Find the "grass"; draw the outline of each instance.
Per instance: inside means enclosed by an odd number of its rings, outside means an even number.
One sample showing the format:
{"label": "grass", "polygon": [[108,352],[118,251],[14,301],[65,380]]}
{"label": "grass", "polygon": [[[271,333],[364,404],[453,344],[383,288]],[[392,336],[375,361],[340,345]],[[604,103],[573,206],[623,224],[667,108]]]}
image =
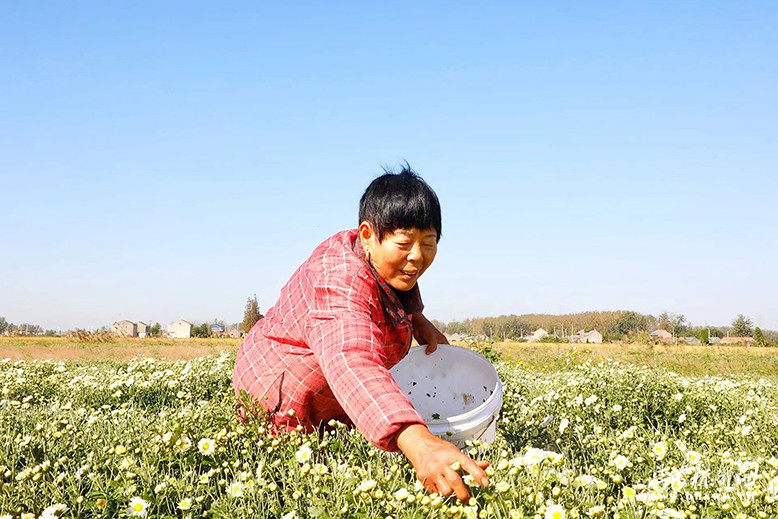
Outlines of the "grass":
{"label": "grass", "polygon": [[778,378],[778,349],[736,346],[647,345],[635,344],[588,344],[499,342],[491,346],[507,361],[533,371],[550,372],[563,370],[589,362],[596,363],[606,360],[610,360],[625,364],[658,368],[688,376],[723,375],[743,375],[761,377]]}
{"label": "grass", "polygon": [[43,360],[47,359],[60,360],[113,360],[124,361],[139,357],[149,357],[172,360],[187,360],[224,351],[236,352],[242,339],[226,338],[199,338],[181,339],[159,338],[118,338],[112,342],[84,342],[64,337],[0,337],[0,359],[7,358],[14,360]]}

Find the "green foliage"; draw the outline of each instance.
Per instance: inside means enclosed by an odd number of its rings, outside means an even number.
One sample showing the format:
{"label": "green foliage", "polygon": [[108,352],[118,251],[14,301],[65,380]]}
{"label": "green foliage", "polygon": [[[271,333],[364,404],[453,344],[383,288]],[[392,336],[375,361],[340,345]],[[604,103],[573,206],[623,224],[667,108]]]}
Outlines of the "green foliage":
{"label": "green foliage", "polygon": [[763,332],[760,327],[755,327],[754,332],[754,336],[755,342],[757,346],[765,346],[766,344],[765,338]]}
{"label": "green foliage", "polygon": [[492,363],[495,364],[501,361],[502,354],[496,349],[494,347],[493,343],[476,342],[470,344],[470,347],[483,356]]}
{"label": "green foliage", "polygon": [[704,344],[708,344],[710,340],[709,333],[708,329],[706,328],[701,328],[698,333],[698,337],[701,343]]}
{"label": "green foliage", "polygon": [[4,334],[8,327],[8,323],[5,317],[1,316],[0,317],[0,334]]}
{"label": "green foliage", "polygon": [[256,293],[254,296],[248,298],[244,312],[243,320],[241,325],[241,329],[244,333],[248,333],[251,329],[262,317],[260,313]]}
{"label": "green foliage", "polygon": [[159,322],[157,322],[149,328],[149,336],[152,337],[159,337],[161,334],[161,326]]}
{"label": "green foliage", "polygon": [[751,319],[740,313],[732,322],[731,331],[731,335],[735,337],[749,337],[753,336],[753,323]]}
{"label": "green foliage", "polygon": [[210,337],[211,333],[210,326],[208,323],[203,323],[197,326],[193,326],[192,331],[192,336],[194,337],[203,338]]}
{"label": "green foliage", "polygon": [[647,330],[649,318],[646,316],[633,311],[624,311],[617,316],[609,330],[608,337],[617,340],[629,335],[637,333],[641,331]]}

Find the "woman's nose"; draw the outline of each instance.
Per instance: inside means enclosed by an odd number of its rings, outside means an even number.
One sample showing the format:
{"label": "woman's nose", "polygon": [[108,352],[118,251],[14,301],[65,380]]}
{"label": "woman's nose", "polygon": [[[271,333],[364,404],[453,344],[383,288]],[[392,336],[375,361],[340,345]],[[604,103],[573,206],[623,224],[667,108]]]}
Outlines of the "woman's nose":
{"label": "woman's nose", "polygon": [[408,254],[408,261],[415,261],[421,259],[422,256],[421,251],[421,245],[417,243],[412,246]]}

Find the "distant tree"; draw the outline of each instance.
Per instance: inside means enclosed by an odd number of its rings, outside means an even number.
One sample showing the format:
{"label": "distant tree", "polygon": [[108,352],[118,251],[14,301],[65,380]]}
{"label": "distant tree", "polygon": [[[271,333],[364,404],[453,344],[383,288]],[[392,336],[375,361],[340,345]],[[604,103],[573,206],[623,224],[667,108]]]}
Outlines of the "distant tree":
{"label": "distant tree", "polygon": [[754,328],[754,338],[757,346],[765,346],[766,344],[765,338],[763,332],[761,328],[757,326],[757,327]]}
{"label": "distant tree", "polygon": [[704,344],[708,344],[710,340],[708,328],[703,328],[699,330],[699,332],[698,337],[701,343]]}
{"label": "distant tree", "polygon": [[9,324],[6,319],[5,317],[0,317],[0,334],[3,334],[8,328]]}
{"label": "distant tree", "polygon": [[249,297],[247,301],[241,326],[241,331],[248,333],[251,329],[263,316],[260,314],[258,302],[255,293],[253,297]]}
{"label": "distant tree", "polygon": [[157,322],[149,328],[149,336],[153,337],[157,337],[160,336],[161,332],[161,326],[159,322]]}
{"label": "distant tree", "polygon": [[634,311],[624,311],[619,316],[614,323],[610,331],[613,338],[620,339],[632,333],[637,333],[638,331],[645,330],[648,321],[646,317]]}
{"label": "distant tree", "polygon": [[192,331],[192,337],[205,338],[211,336],[210,325],[207,323],[203,323],[197,326],[193,326]]}
{"label": "distant tree", "polygon": [[489,320],[484,320],[482,324],[482,329],[483,333],[487,338],[491,339],[497,329],[495,325],[490,318]]}
{"label": "distant tree", "polygon": [[740,314],[733,320],[731,330],[731,335],[737,337],[749,337],[753,336],[753,323],[751,319],[742,314]]}
{"label": "distant tree", "polygon": [[430,322],[442,333],[447,333],[446,324],[441,321],[434,319],[430,320]]}
{"label": "distant tree", "polygon": [[659,316],[659,329],[672,333],[674,338],[681,331],[686,323],[686,317],[682,314],[675,314],[666,312],[662,312]]}
{"label": "distant tree", "polygon": [[49,329],[44,332],[44,336],[49,337],[55,337],[59,335],[59,333],[58,331]]}

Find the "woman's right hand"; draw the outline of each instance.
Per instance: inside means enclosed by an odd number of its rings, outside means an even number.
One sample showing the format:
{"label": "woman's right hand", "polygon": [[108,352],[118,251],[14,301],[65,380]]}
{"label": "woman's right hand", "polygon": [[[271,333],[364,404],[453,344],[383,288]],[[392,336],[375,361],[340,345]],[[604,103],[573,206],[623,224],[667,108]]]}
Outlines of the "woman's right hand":
{"label": "woman's right hand", "polygon": [[454,445],[432,434],[427,427],[421,424],[410,424],[401,429],[397,437],[397,444],[416,470],[417,477],[428,492],[448,496],[455,494],[460,501],[467,501],[470,497],[469,491],[456,469],[460,468],[471,475],[481,486],[486,486],[490,483],[484,470],[489,466],[489,461],[476,461],[464,454]]}

